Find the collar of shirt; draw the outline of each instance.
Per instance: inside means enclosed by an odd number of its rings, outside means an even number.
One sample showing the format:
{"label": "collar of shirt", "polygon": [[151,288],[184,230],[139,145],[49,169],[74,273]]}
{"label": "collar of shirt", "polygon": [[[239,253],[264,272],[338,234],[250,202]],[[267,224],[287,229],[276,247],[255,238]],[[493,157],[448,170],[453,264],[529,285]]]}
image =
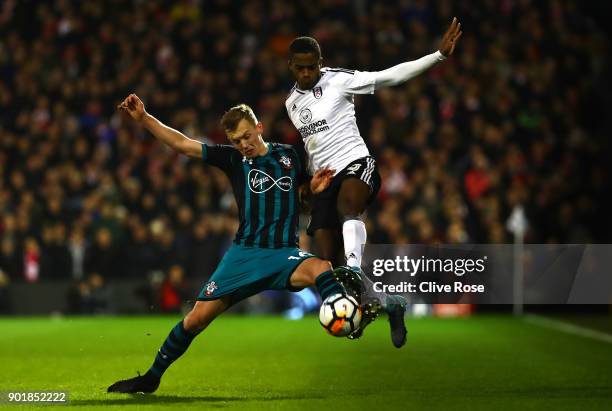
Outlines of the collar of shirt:
{"label": "collar of shirt", "polygon": [[247,162],[250,164],[254,164],[252,163],[256,162],[261,159],[264,159],[271,155],[273,148],[272,144],[268,142],[263,143],[265,144],[267,148],[267,152],[263,156],[259,156],[251,158],[249,158],[245,156],[243,156],[242,163]]}

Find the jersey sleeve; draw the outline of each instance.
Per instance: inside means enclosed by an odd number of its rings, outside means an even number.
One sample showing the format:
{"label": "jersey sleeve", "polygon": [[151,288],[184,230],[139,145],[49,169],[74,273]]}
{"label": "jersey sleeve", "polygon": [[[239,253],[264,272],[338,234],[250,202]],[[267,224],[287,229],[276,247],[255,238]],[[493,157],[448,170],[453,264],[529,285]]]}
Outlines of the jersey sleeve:
{"label": "jersey sleeve", "polygon": [[233,161],[236,151],[232,146],[226,145],[212,145],[202,144],[202,160],[206,163],[219,168],[227,174],[231,174],[233,167]]}
{"label": "jersey sleeve", "polygon": [[327,71],[334,74],[334,82],[339,90],[344,94],[373,94],[375,90],[376,78],[376,73],[374,72],[361,71],[342,69],[330,69]]}

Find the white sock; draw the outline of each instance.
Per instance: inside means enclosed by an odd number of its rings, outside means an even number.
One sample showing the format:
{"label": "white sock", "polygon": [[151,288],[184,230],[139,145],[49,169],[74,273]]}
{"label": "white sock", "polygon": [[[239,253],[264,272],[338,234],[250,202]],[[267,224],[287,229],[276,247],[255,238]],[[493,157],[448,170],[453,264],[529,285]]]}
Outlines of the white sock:
{"label": "white sock", "polygon": [[343,233],[345,256],[347,261],[347,265],[351,267],[361,267],[362,254],[367,237],[366,227],[363,221],[355,219],[351,219],[344,222],[342,229]]}

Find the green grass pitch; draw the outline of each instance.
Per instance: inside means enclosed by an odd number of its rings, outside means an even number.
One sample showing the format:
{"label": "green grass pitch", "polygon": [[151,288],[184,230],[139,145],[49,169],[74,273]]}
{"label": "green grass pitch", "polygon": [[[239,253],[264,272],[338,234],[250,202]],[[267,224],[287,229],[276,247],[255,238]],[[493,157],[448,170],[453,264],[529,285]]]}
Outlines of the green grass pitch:
{"label": "green grass pitch", "polygon": [[[63,318],[0,318],[0,391],[64,390],[69,392],[70,408],[103,410],[142,409],[389,409],[406,410],[429,409],[453,410],[496,409],[612,409],[612,344],[563,333],[510,317],[476,317],[460,319],[409,319],[409,343],[400,351],[391,346],[386,319],[380,319],[370,326],[360,341],[328,337],[313,316],[296,322],[274,317],[225,316],[218,319],[167,372],[158,391],[153,395],[112,395],[105,392],[106,387],[118,379],[130,377],[147,370],[158,348],[179,317]],[[0,409],[32,409],[32,405],[12,406],[0,403]],[[47,409],[67,406],[40,406]]]}

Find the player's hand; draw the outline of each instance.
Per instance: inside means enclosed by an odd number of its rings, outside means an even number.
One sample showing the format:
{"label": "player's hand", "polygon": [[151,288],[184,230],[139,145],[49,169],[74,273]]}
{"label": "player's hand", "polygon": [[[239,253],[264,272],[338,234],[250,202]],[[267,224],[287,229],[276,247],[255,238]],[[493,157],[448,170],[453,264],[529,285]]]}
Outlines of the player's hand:
{"label": "player's hand", "polygon": [[142,121],[147,113],[146,113],[144,105],[140,98],[135,94],[130,94],[117,108],[126,112],[136,121]]}
{"label": "player's hand", "polygon": [[450,26],[444,35],[442,39],[440,44],[439,51],[446,57],[451,56],[455,48],[457,42],[462,35],[461,26],[456,17],[454,17]]}
{"label": "player's hand", "polygon": [[310,182],[310,189],[312,193],[317,194],[323,191],[330,185],[332,180],[335,173],[335,169],[324,168],[317,171],[312,178]]}

